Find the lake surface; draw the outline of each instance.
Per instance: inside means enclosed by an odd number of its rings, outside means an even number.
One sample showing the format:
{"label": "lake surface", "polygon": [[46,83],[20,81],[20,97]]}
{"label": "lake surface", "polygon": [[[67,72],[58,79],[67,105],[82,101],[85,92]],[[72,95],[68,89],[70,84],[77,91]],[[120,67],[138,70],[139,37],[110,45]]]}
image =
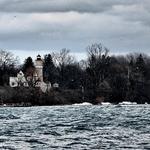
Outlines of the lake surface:
{"label": "lake surface", "polygon": [[61,150],[65,149],[82,150],[88,150],[111,149],[116,150],[125,149],[150,149],[150,105],[109,105],[105,106],[59,106],[41,107],[19,108],[12,108],[6,107],[0,108],[0,149],[17,150],[54,150],[52,149]]}

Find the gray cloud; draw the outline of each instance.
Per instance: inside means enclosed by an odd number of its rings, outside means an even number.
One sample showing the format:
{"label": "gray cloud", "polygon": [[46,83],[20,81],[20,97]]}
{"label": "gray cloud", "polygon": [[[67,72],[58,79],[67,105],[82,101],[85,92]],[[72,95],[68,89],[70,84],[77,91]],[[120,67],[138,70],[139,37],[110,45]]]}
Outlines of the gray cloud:
{"label": "gray cloud", "polygon": [[149,53],[149,49],[150,45],[149,41],[150,37],[150,1],[148,0],[103,0],[0,0],[0,48],[7,49],[12,50],[10,49],[29,50],[31,51],[36,50],[58,50],[65,47],[71,49],[75,52],[85,51],[85,47],[90,44],[96,42],[101,42],[109,48],[115,53],[139,51]]}
{"label": "gray cloud", "polygon": [[11,17],[9,14],[3,16],[0,26],[0,38],[4,43],[5,46],[7,42],[10,43],[9,48],[12,46],[13,47],[21,48],[28,49],[33,47],[37,49],[42,48],[54,47],[58,48],[57,43],[63,47],[66,46],[73,48],[79,47],[80,43],[85,43],[84,48],[88,43],[101,41],[105,43],[113,49],[118,47],[127,48],[134,48],[133,45],[136,47],[133,43],[137,41],[137,45],[144,42],[139,41],[139,36],[146,40],[145,34],[149,37],[149,28],[145,26],[139,22],[136,22],[124,20],[118,16],[113,16],[109,14],[104,14],[98,13],[100,14],[87,13],[82,14],[74,12],[65,13],[31,14],[30,15],[22,14],[18,14],[16,18],[13,17],[14,13]]}
{"label": "gray cloud", "polygon": [[[0,0],[0,11],[3,12],[23,12],[27,13],[34,12],[38,13],[47,12],[66,12],[70,11],[85,12],[103,12],[112,9],[113,6],[118,5],[133,5],[139,3],[141,3],[141,0],[125,0],[127,1],[121,0]],[[142,0],[142,4],[146,3],[150,0]]]}
{"label": "gray cloud", "polygon": [[0,12],[3,13],[23,13],[27,14],[34,13],[58,13],[69,12],[90,13],[108,13],[111,15],[119,16],[123,18],[124,19],[132,21],[138,21],[144,23],[144,24],[149,26],[150,24],[149,17],[150,19],[150,1],[148,0],[125,0],[127,1],[121,0],[71,0],[0,0]]}

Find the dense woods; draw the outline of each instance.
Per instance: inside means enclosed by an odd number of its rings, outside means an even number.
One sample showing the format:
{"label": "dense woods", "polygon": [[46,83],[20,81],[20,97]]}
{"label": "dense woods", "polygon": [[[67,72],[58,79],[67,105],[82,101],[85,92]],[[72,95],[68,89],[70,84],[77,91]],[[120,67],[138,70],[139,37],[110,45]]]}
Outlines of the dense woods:
{"label": "dense woods", "polygon": [[68,104],[84,102],[90,102],[94,104],[102,103],[102,101],[109,102],[116,104],[120,102],[125,101],[136,102],[140,104],[146,103],[150,103],[150,57],[145,54],[135,53],[129,54],[125,56],[117,56],[109,55],[109,50],[101,44],[94,44],[87,47],[87,60],[76,61],[75,57],[71,55],[69,50],[63,49],[59,52],[46,54],[44,57],[44,69],[43,67],[44,82],[59,83],[60,87],[57,89],[51,89],[48,93],[43,93],[38,89],[31,86],[27,88],[24,87],[12,88],[9,87],[9,76],[16,76],[17,72],[21,70],[26,74],[30,73],[34,68],[34,63],[31,57],[27,58],[22,65],[19,65],[18,60],[12,53],[2,50],[0,52],[0,103],[29,103],[32,105],[47,105]]}

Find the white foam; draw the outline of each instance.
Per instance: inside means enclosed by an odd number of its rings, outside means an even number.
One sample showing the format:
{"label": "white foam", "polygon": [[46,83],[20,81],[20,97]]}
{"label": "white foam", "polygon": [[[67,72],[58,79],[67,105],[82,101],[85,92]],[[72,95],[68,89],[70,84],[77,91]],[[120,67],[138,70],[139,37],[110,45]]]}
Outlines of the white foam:
{"label": "white foam", "polygon": [[123,105],[136,105],[138,103],[134,102],[132,102],[124,101],[118,104]]}
{"label": "white foam", "polygon": [[107,102],[103,102],[100,104],[105,105],[111,105],[111,103]]}
{"label": "white foam", "polygon": [[80,103],[72,104],[75,106],[82,106],[91,105],[93,104],[86,102],[82,102],[84,103]]}

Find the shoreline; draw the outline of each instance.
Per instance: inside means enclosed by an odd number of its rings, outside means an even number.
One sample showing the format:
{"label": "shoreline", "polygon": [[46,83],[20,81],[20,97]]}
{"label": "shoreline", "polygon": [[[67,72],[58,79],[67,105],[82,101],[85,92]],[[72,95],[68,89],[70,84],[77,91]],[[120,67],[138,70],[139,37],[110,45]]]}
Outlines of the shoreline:
{"label": "shoreline", "polygon": [[20,103],[14,104],[0,104],[0,108],[13,107],[42,107],[46,106],[44,107],[57,106],[105,106],[112,105],[116,106],[119,105],[121,106],[130,105],[134,106],[132,105],[150,105],[150,104],[146,103],[143,104],[139,104],[135,102],[122,102],[117,104],[106,102],[105,102],[98,104],[93,104],[88,102],[85,102],[81,103],[69,104],[65,104],[51,105],[33,105],[28,103],[24,104],[26,103],[22,104],[18,104]]}

